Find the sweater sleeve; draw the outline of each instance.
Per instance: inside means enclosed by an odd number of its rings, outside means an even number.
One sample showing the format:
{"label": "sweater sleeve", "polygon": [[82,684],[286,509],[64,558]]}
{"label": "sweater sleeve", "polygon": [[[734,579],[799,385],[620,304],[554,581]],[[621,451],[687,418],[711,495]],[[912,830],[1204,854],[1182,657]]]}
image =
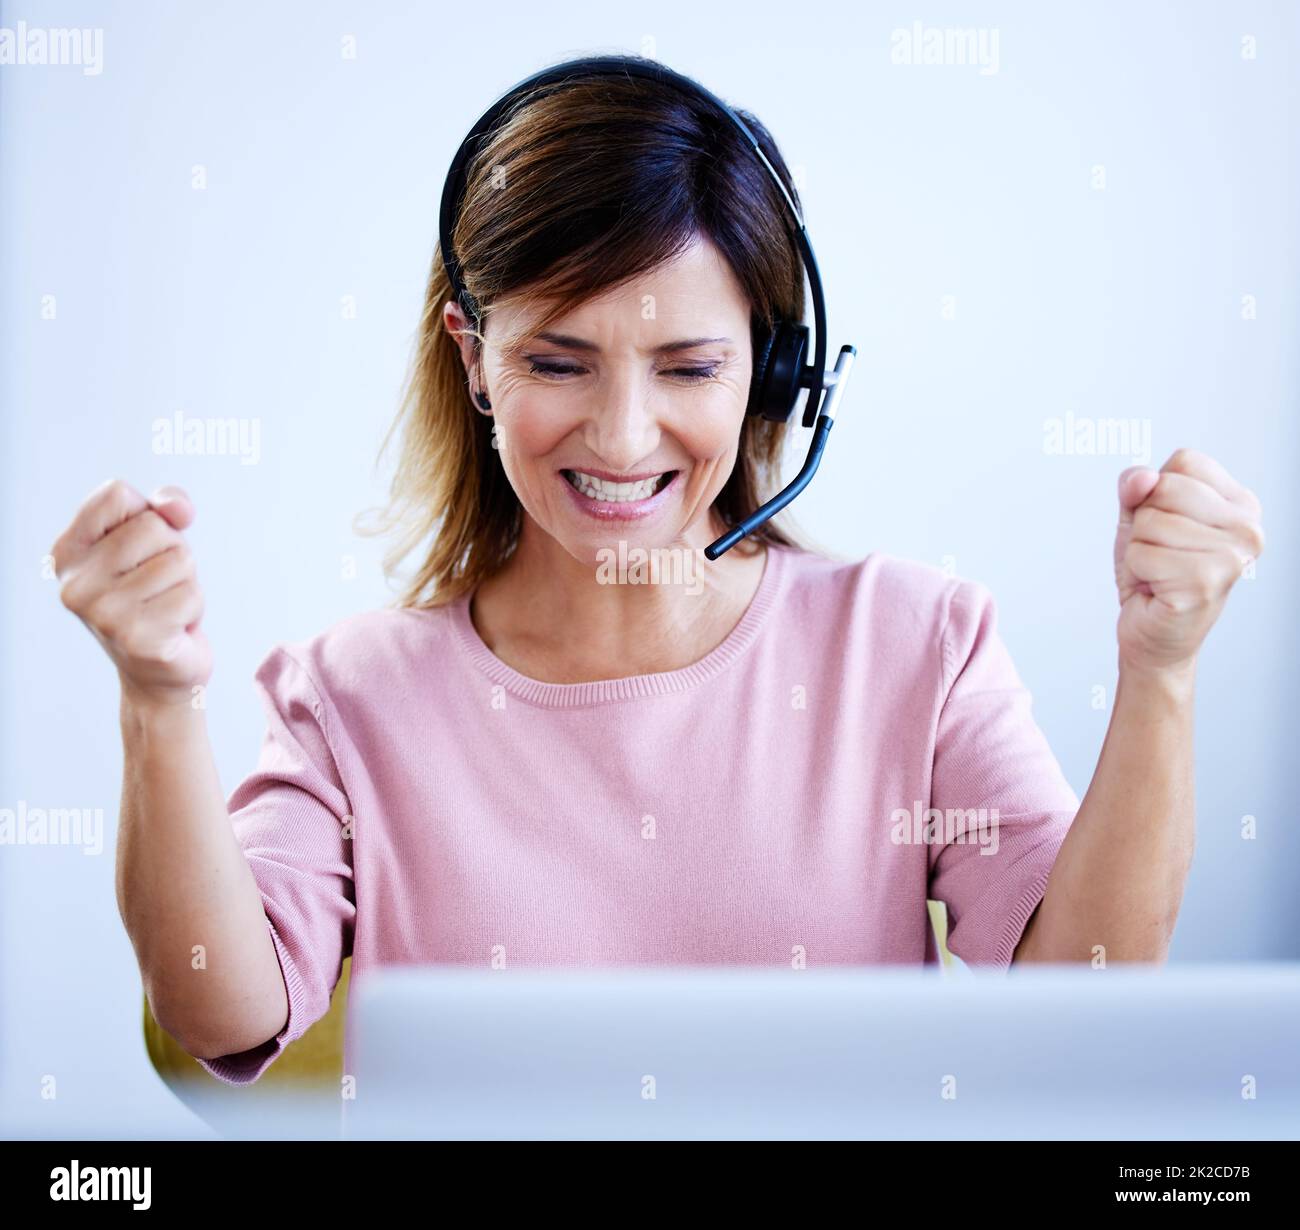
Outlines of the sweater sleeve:
{"label": "sweater sleeve", "polygon": [[929,816],[937,831],[929,846],[930,896],[946,903],[949,919],[948,950],[970,966],[1008,968],[1028,920],[1042,898],[1057,854],[1080,803],[1031,713],[1031,699],[997,630],[996,606],[988,590],[974,581],[960,581],[952,590],[942,643],[942,672],[946,690],[936,734],[930,806],[943,814]]}
{"label": "sweater sleeve", "polygon": [[253,676],[269,722],[255,770],[237,786],[227,802],[233,828],[260,890],[269,930],[284,978],[289,1006],[287,1021],[278,1035],[251,1050],[197,1061],[214,1077],[229,1085],[251,1085],[289,1045],[327,1012],[345,957],[351,953],[355,913],[349,805],[327,736],[327,713],[310,675],[286,647],[275,646]]}

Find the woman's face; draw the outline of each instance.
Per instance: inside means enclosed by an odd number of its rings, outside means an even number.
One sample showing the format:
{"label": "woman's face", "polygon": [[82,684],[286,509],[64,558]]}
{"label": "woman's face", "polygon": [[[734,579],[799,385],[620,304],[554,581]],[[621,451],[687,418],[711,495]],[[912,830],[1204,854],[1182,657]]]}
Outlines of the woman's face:
{"label": "woman's face", "polygon": [[[528,335],[514,356],[499,352],[492,339],[537,311],[503,305],[489,314],[478,387],[489,395],[501,463],[527,515],[577,559],[594,563],[598,550],[626,541],[627,547],[704,546],[716,535],[707,512],[733,469],[751,378],[750,306],[719,249],[700,237],[676,260],[582,305],[538,335]],[[448,304],[444,319],[451,330],[466,324],[457,304]],[[462,338],[462,356],[468,368],[472,358],[470,339]]]}

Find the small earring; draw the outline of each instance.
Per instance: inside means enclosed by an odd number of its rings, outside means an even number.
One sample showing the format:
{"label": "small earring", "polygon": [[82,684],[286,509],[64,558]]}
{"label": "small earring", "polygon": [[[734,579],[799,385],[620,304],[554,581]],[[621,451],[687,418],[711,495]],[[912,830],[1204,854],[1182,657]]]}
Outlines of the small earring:
{"label": "small earring", "polygon": [[480,408],[481,412],[488,413],[491,411],[491,404],[489,399],[485,392],[480,390],[475,392],[474,396]]}

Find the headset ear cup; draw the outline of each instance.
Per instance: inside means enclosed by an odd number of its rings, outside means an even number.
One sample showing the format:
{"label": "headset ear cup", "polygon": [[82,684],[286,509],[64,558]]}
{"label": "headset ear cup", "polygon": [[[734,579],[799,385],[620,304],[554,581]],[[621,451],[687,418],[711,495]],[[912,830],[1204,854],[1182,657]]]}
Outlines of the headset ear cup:
{"label": "headset ear cup", "polygon": [[776,422],[788,422],[801,388],[800,380],[803,370],[809,334],[807,326],[779,320],[763,348],[761,368],[755,364],[755,380],[748,412]]}
{"label": "headset ear cup", "polygon": [[767,384],[767,375],[776,334],[776,330],[770,330],[761,324],[757,324],[752,333],[753,356],[752,376],[748,403],[746,409],[746,415],[759,416],[762,409],[764,390]]}

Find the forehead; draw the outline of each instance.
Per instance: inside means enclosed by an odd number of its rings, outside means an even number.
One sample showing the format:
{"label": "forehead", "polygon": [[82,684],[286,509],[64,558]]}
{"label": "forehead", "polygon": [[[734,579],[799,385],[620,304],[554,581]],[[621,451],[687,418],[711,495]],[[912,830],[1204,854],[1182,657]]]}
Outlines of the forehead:
{"label": "forehead", "polygon": [[[748,319],[750,310],[745,293],[724,255],[708,238],[698,237],[672,259],[584,301],[545,327],[548,333],[587,336],[599,341],[599,335],[631,332],[644,337],[685,331],[697,336],[734,336]],[[534,320],[539,321],[551,301],[501,306],[501,323],[528,330]]]}

